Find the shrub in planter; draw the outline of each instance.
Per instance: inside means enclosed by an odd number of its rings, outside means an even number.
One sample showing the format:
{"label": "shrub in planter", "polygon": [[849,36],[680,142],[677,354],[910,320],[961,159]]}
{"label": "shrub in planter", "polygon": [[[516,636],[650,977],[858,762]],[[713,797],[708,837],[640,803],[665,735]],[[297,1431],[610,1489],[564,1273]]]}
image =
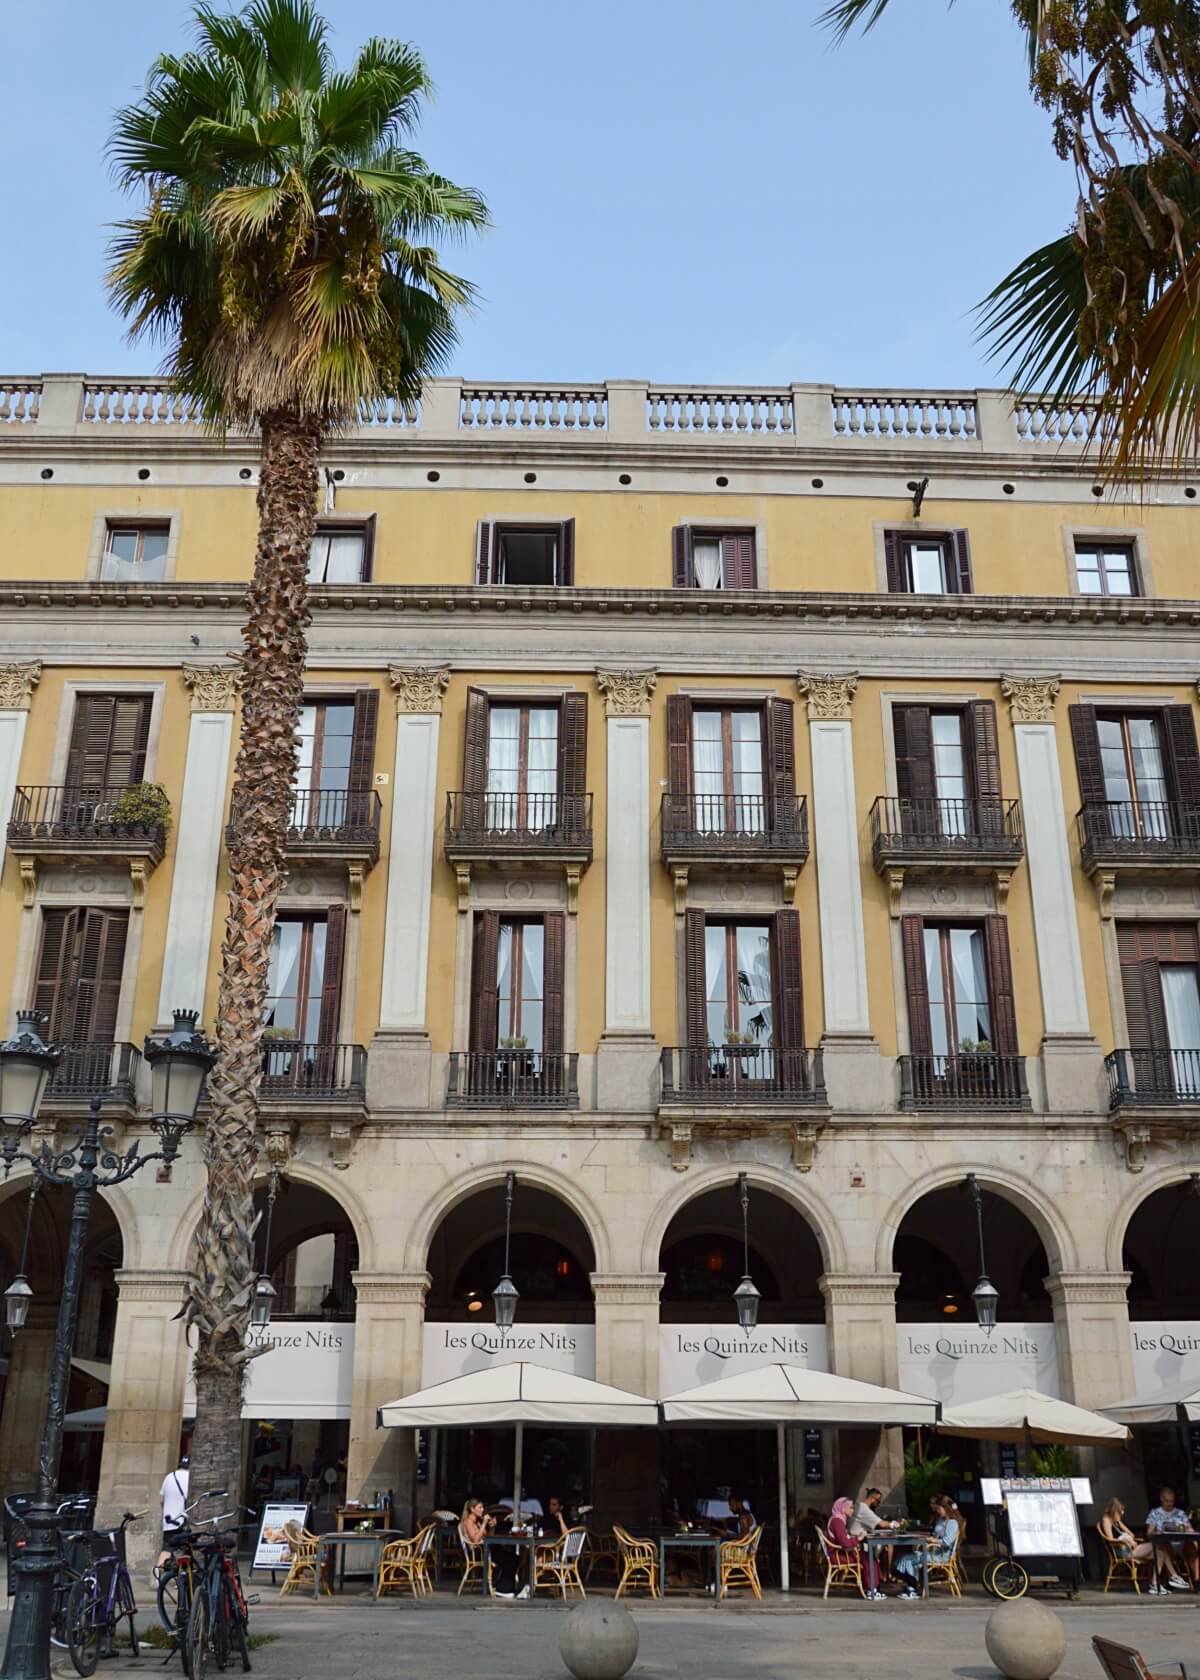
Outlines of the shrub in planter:
{"label": "shrub in planter", "polygon": [[130,786],[123,790],[111,808],[110,820],[113,824],[147,828],[158,828],[167,834],[171,823],[171,807],[165,791],[157,784],[142,782]]}

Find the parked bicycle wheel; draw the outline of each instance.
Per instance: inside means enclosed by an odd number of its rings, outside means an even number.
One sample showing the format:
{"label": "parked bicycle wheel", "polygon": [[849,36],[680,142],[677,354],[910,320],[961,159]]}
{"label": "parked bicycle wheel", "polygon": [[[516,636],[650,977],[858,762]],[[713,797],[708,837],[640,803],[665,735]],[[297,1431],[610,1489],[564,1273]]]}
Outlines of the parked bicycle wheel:
{"label": "parked bicycle wheel", "polygon": [[157,1585],[157,1608],[160,1622],[166,1632],[179,1638],[186,1629],[187,1612],[190,1607],[186,1598],[186,1587],[178,1570],[171,1566],[165,1566],[160,1573]]}
{"label": "parked bicycle wheel", "polygon": [[248,1639],[248,1613],[237,1576],[232,1566],[223,1576],[223,1599],[225,1603],[230,1647],[240,1657],[242,1672],[250,1672],[252,1667],[249,1654]]}
{"label": "parked bicycle wheel", "polygon": [[101,1630],[98,1619],[99,1595],[94,1575],[85,1574],[73,1583],[67,1603],[66,1614],[67,1647],[74,1667],[82,1677],[94,1675],[98,1663]]}
{"label": "parked bicycle wheel", "polygon": [[135,1660],[139,1655],[139,1643],[136,1626],[137,1607],[128,1570],[122,1566],[119,1578],[117,1595],[113,1614],[114,1628],[123,1619],[127,1620],[131,1655]]}
{"label": "parked bicycle wheel", "polygon": [[222,1579],[218,1573],[214,1582],[210,1576],[210,1587],[214,1589],[211,1610],[210,1644],[213,1657],[218,1671],[224,1671],[228,1663],[230,1644],[230,1632],[227,1603]]}
{"label": "parked bicycle wheel", "polygon": [[1024,1566],[1016,1559],[1005,1557],[996,1560],[996,1565],[992,1572],[992,1584],[991,1589],[995,1596],[1003,1600],[1017,1599],[1024,1595],[1029,1585],[1029,1575]]}
{"label": "parked bicycle wheel", "polygon": [[184,1668],[189,1680],[204,1680],[207,1673],[207,1653],[210,1629],[209,1607],[205,1592],[201,1589],[195,1593],[190,1608],[184,1645]]}

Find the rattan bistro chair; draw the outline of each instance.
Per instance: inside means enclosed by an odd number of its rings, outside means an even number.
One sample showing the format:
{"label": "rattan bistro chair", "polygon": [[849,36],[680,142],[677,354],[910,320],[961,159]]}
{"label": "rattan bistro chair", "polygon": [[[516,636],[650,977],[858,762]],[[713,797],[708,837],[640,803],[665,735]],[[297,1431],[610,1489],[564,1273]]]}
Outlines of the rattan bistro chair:
{"label": "rattan bistro chair", "polygon": [[570,1590],[578,1589],[582,1598],[586,1598],[586,1593],[579,1569],[579,1562],[588,1531],[582,1527],[573,1527],[553,1545],[535,1548],[533,1586],[534,1594],[542,1586],[556,1587],[564,1599]]}
{"label": "rattan bistro chair", "polygon": [[619,1598],[627,1587],[641,1586],[647,1588],[653,1597],[660,1597],[657,1549],[652,1540],[635,1538],[619,1525],[613,1524],[613,1532],[617,1540],[621,1561],[621,1574],[614,1597]]}
{"label": "rattan bistro chair", "polygon": [[762,1598],[757,1565],[757,1553],[762,1534],[762,1526],[758,1524],[746,1538],[725,1541],[719,1547],[718,1592],[724,1598],[732,1587],[749,1587],[757,1600]]}
{"label": "rattan bistro chair", "polygon": [[927,1564],[927,1583],[930,1593],[935,1585],[946,1585],[952,1596],[962,1597],[959,1572],[959,1557],[962,1536],[959,1528],[952,1551],[948,1557],[939,1561],[930,1559]]}
{"label": "rattan bistro chair", "polygon": [[[301,1588],[311,1589],[316,1580],[318,1565],[318,1537],[306,1530],[293,1520],[283,1524],[282,1533],[289,1550],[289,1568],[280,1590],[281,1596]],[[322,1572],[321,1589],[328,1595],[330,1591],[327,1568]]]}
{"label": "rattan bistro chair", "polygon": [[457,1537],[463,1560],[463,1568],[456,1595],[460,1597],[469,1580],[476,1577],[482,1580],[482,1544],[467,1541],[460,1521],[457,1530]]}
{"label": "rattan bistro chair", "polygon": [[832,1543],[823,1529],[818,1526],[816,1531],[826,1573],[823,1597],[827,1598],[831,1586],[854,1586],[862,1597],[866,1596],[863,1582],[862,1561],[859,1555],[839,1550]]}
{"label": "rattan bistro chair", "polygon": [[1097,1531],[1105,1549],[1107,1565],[1107,1571],[1103,1591],[1108,1593],[1113,1582],[1130,1581],[1136,1594],[1141,1595],[1141,1579],[1147,1577],[1153,1582],[1155,1569],[1155,1558],[1138,1559],[1133,1556],[1133,1549],[1126,1543],[1111,1540],[1106,1536],[1098,1523]]}
{"label": "rattan bistro chair", "polygon": [[411,1538],[394,1541],[384,1546],[381,1553],[377,1581],[377,1596],[382,1597],[387,1593],[407,1586],[415,1597],[432,1593],[432,1586],[429,1580],[427,1557],[434,1538],[435,1524],[430,1521]]}

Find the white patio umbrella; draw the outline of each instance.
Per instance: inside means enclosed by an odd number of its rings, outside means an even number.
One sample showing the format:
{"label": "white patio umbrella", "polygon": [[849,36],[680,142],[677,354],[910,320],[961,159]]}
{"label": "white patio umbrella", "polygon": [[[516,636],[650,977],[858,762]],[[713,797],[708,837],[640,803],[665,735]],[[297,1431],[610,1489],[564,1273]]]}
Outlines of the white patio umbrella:
{"label": "white patio umbrella", "polygon": [[102,1406],[66,1413],[63,1420],[63,1432],[97,1432],[105,1430],[107,1416],[107,1408]]}
{"label": "white patio umbrella", "polygon": [[650,1427],[658,1425],[658,1403],[627,1391],[530,1362],[514,1362],[459,1376],[399,1398],[378,1408],[380,1427],[429,1428],[486,1427],[512,1423],[516,1428],[513,1495],[515,1515],[520,1511],[524,1425],[545,1424],[557,1427]]}
{"label": "white patio umbrella", "polygon": [[934,1424],[941,1408],[938,1401],[820,1371],[776,1363],[734,1374],[669,1396],[661,1404],[666,1423],[776,1424],[780,1521],[780,1579],[782,1591],[789,1590],[790,1574],[787,1544],[787,1500],[785,1434],[787,1424],[911,1425]]}
{"label": "white patio umbrella", "polygon": [[1127,1425],[1179,1422],[1184,1423],[1200,1422],[1200,1381],[1193,1377],[1180,1383],[1163,1387],[1154,1393],[1117,1402],[1098,1409],[1105,1415]]}
{"label": "white patio umbrella", "polygon": [[1129,1439],[1129,1428],[1100,1413],[1088,1410],[1031,1389],[1019,1389],[945,1409],[937,1426],[942,1434],[1030,1445],[1043,1444],[1091,1445],[1098,1443],[1120,1443]]}

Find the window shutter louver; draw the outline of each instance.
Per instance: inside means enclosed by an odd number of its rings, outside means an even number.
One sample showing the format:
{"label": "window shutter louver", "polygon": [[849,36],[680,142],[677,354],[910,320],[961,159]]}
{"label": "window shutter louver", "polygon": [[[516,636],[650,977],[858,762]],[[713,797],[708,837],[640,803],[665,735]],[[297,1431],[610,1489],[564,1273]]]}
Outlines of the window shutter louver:
{"label": "window shutter louver", "polygon": [[1200,757],[1192,708],[1188,705],[1171,705],[1163,709],[1164,734],[1171,768],[1173,793],[1181,812],[1181,826],[1185,832],[1196,833],[1197,813],[1200,809]]}
{"label": "window shutter louver", "polygon": [[692,587],[693,582],[692,569],[692,544],[690,527],[682,525],[674,528],[672,532],[672,586],[678,589]]}
{"label": "window shutter louver", "polygon": [[565,920],[563,912],[548,913],[543,919],[544,930],[543,961],[543,1050],[546,1057],[561,1057],[564,1053]]}
{"label": "window shutter louver", "polygon": [[998,833],[1003,825],[996,704],[989,700],[975,700],[967,706],[970,729],[970,761],[975,797],[979,805],[979,825],[984,833]]}
{"label": "window shutter louver", "polygon": [[558,576],[556,581],[563,587],[573,587],[575,580],[575,520],[571,518],[562,522],[559,527],[558,548]]}
{"label": "window shutter louver", "polygon": [[339,1038],[347,911],[345,906],[333,906],[327,912],[322,992],[318,1031],[319,1042],[323,1046],[335,1046]]}
{"label": "window shutter louver", "polygon": [[794,712],[793,703],[788,699],[774,698],[767,703],[766,718],[769,760],[769,792],[772,814],[767,826],[778,832],[792,831],[797,825]]}
{"label": "window shutter louver", "polygon": [[968,535],[964,529],[949,532],[946,539],[946,560],[948,593],[973,594],[973,588]]}
{"label": "window shutter louver", "polygon": [[933,1050],[924,944],[924,924],[922,916],[906,915],[901,918],[901,930],[909,1024],[910,1053],[915,1056],[930,1056]]}
{"label": "window shutter louver", "polygon": [[499,911],[486,911],[476,915],[472,969],[471,1049],[477,1051],[492,1051],[498,1047],[498,957]]}
{"label": "window shutter louver", "polygon": [[479,521],[477,533],[477,551],[476,584],[487,585],[494,581],[495,538],[494,522],[488,521]]}
{"label": "window shutter louver", "polygon": [[72,960],[78,934],[78,924],[83,912],[75,909],[54,909],[43,911],[42,940],[33,995],[32,1007],[46,1017],[42,1029],[46,1042],[63,1037],[63,1023],[66,969]]}
{"label": "window shutter louver", "polygon": [[63,1013],[71,1018],[70,1036],[75,1042],[108,1043],[114,1039],[118,1014],[127,929],[127,913],[89,909],[81,913],[76,962],[72,964],[68,953],[67,970],[74,997],[63,999],[66,1007]]}
{"label": "window shutter louver", "polygon": [[558,791],[561,804],[559,822],[566,830],[582,830],[586,789],[586,769],[588,697],[581,693],[571,693],[564,696],[560,709],[558,749]]}
{"label": "window shutter louver", "polygon": [[1134,922],[1118,924],[1118,952],[1122,965],[1151,957],[1159,962],[1194,963],[1200,960],[1200,944],[1195,923]]}
{"label": "window shutter louver", "polygon": [[734,589],[753,589],[757,587],[756,572],[755,537],[753,532],[731,532],[722,535],[722,559],[723,587]]}
{"label": "window shutter louver", "polygon": [[1159,963],[1151,958],[1122,966],[1122,981],[1126,1007],[1127,1027],[1130,1049],[1168,1051],[1170,1046]]}
{"label": "window shutter louver", "polygon": [[897,531],[888,530],[883,533],[887,587],[889,593],[902,593],[908,591],[908,582],[904,562],[901,534]]}
{"label": "window shutter louver", "polygon": [[1018,1054],[1017,1028],[1008,931],[1006,916],[992,914],[984,919],[985,948],[992,1027],[992,1050],[999,1054],[1014,1056]]}
{"label": "window shutter louver", "polygon": [[361,582],[372,581],[373,575],[377,523],[377,515],[371,514],[364,520],[362,529],[363,543]]}
{"label": "window shutter louver", "polygon": [[705,954],[706,932],[706,915],[703,910],[689,909],[685,913],[684,941],[685,945],[685,999],[688,1048],[694,1051],[705,1049],[708,1043],[706,959]]}
{"label": "window shutter louver", "polygon": [[1078,703],[1068,706],[1068,712],[1080,792],[1081,805],[1086,808],[1085,831],[1092,840],[1108,838],[1111,832],[1111,824],[1106,802],[1107,796],[1098,732],[1096,708],[1089,704]]}
{"label": "window shutter louver", "polygon": [[149,735],[151,696],[129,697],[118,697],[114,709],[112,735],[105,785],[111,787],[125,787],[144,780]]}
{"label": "window shutter louver", "polygon": [[773,945],[775,1030],[774,1034],[775,1044],[785,1050],[797,1051],[805,1048],[800,914],[796,909],[777,910],[773,919]]}
{"label": "window shutter louver", "polygon": [[[372,791],[378,714],[379,694],[375,688],[365,688],[355,692],[349,774],[349,790],[352,795],[366,796]],[[365,820],[365,800],[363,817],[351,820]]]}
{"label": "window shutter louver", "polygon": [[114,697],[101,695],[81,695],[76,698],[68,756],[66,784],[73,788],[100,788],[104,786],[116,703]]}
{"label": "window shutter louver", "polygon": [[[481,689],[469,688],[467,696],[465,723],[465,737],[463,779],[464,794],[479,795],[486,791],[489,735],[489,698]],[[464,815],[469,824],[475,822],[477,813],[468,810]]]}
{"label": "window shutter louver", "polygon": [[[931,711],[929,707],[905,705],[893,707],[893,731],[896,759],[897,791],[902,800],[931,801],[935,792],[933,761]],[[919,824],[921,812],[914,815]]]}
{"label": "window shutter louver", "polygon": [[667,702],[667,734],[668,784],[672,821],[677,828],[692,826],[689,807],[690,787],[691,718],[692,703],[689,697],[682,695],[671,695]]}

